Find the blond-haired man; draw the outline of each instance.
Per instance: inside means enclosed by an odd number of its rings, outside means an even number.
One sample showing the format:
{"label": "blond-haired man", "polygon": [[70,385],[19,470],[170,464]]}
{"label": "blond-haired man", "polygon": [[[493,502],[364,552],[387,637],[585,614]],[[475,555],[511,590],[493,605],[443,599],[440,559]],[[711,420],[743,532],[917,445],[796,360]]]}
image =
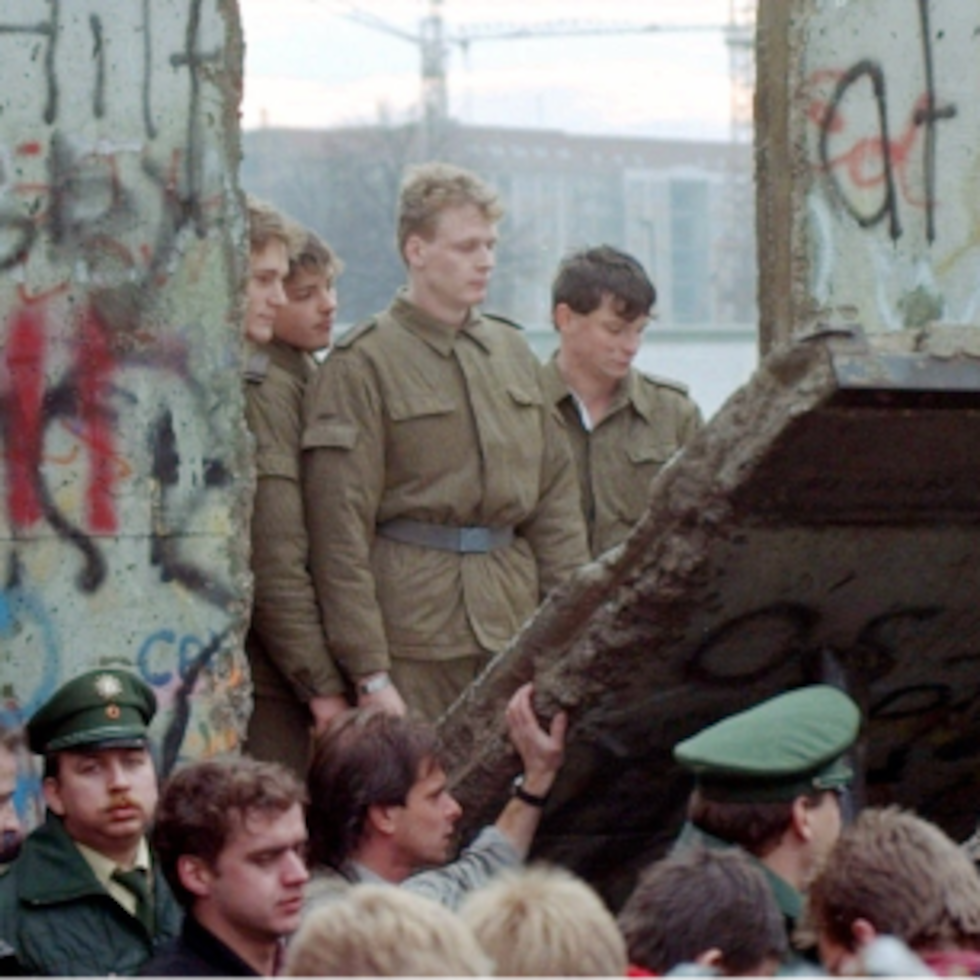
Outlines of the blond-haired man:
{"label": "blond-haired man", "polygon": [[357,690],[358,702],[437,718],[517,632],[544,596],[589,557],[572,458],[557,415],[545,402],[538,361],[514,326],[480,313],[494,267],[500,206],[494,192],[474,174],[448,164],[432,163],[410,170],[400,190],[398,240],[408,279],[387,310],[340,339],[311,386],[306,405],[304,476],[312,569],[330,647]]}

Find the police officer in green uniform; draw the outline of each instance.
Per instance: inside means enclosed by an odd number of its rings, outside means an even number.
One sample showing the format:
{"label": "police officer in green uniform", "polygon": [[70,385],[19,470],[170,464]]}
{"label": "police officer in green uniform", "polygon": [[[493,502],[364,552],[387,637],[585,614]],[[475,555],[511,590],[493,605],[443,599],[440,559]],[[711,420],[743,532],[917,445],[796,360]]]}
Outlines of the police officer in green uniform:
{"label": "police officer in green uniform", "polygon": [[550,401],[561,411],[575,456],[592,556],[598,556],[624,539],[648,507],[651,481],[663,466],[702,426],[701,413],[682,383],[647,375],[631,367],[656,300],[656,290],[640,264],[632,257],[606,244],[570,254],[560,265],[552,287],[552,317],[560,338],[560,348],[545,367],[546,390]]}
{"label": "police officer in green uniform", "polygon": [[158,943],[177,934],[182,915],[150,852],[145,835],[157,802],[157,775],[148,749],[147,727],[157,709],[153,690],[137,677],[123,670],[101,669],[86,673],[66,683],[34,714],[26,726],[29,748],[45,758],[43,789],[47,809],[45,822],[26,837],[21,853],[0,881],[0,936],[12,948],[22,970],[33,975],[83,975],[134,974],[149,957]]}
{"label": "police officer in green uniform", "polygon": [[745,711],[729,716],[675,746],[674,756],[681,765],[695,775],[696,783],[688,805],[688,819],[676,847],[741,847],[759,862],[785,919],[791,936],[802,911],[804,889],[816,866],[839,836],[842,819],[839,795],[848,787],[853,773],[844,756],[857,740],[861,713],[851,697],[830,685],[812,685],[781,694]]}
{"label": "police officer in green uniform", "polygon": [[436,719],[517,632],[546,594],[589,558],[571,455],[557,415],[545,402],[539,363],[518,329],[476,310],[485,297],[493,267],[500,207],[493,191],[468,170],[433,162],[410,170],[400,194],[398,241],[409,279],[387,310],[339,340],[309,388],[305,406],[303,474],[313,573],[330,649],[356,687],[359,702]]}

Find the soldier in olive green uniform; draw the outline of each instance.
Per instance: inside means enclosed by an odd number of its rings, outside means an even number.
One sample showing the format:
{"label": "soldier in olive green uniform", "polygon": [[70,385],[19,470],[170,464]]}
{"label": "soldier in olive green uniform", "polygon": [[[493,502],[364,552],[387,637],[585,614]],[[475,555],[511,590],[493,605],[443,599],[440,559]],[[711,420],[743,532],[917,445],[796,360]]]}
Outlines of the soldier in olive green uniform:
{"label": "soldier in olive green uniform", "polygon": [[560,336],[560,348],[544,369],[548,400],[562,412],[575,457],[592,555],[596,557],[622,541],[647,509],[651,482],[662,467],[702,426],[701,413],[681,383],[642,374],[631,366],[656,299],[656,291],[638,261],[608,245],[573,253],[561,263],[552,290],[553,319]]}
{"label": "soldier in olive green uniform", "polygon": [[494,193],[470,173],[439,163],[413,170],[402,187],[398,239],[409,282],[385,312],[340,340],[308,391],[304,437],[304,481],[313,573],[331,649],[357,688],[359,704],[378,703],[395,712],[409,707],[430,720],[439,716],[486,664],[513,637],[547,592],[589,558],[572,460],[557,414],[545,403],[539,365],[519,331],[474,309],[484,298],[493,266],[499,208]]}
{"label": "soldier in olive green uniform", "polygon": [[[311,353],[329,346],[337,302],[333,281],[339,265],[330,248],[312,233],[301,233],[290,245],[288,272],[284,280],[285,304],[276,305],[271,342],[253,348],[246,371],[246,418],[255,442],[257,479],[252,518],[252,565],[254,580],[254,604],[246,648],[252,675],[254,704],[244,749],[255,758],[288,764],[301,776],[306,774],[312,730],[325,728],[334,714],[348,707],[342,677],[328,650],[308,565],[308,547],[300,478],[301,407],[305,388],[317,368]],[[252,224],[261,229],[261,219]]]}
{"label": "soldier in olive green uniform", "polygon": [[688,818],[677,847],[739,847],[749,853],[762,869],[785,920],[790,938],[803,910],[803,889],[840,834],[842,819],[839,795],[850,784],[852,772],[844,757],[859,736],[860,710],[850,697],[830,685],[814,685],[787,692],[712,725],[674,747],[675,759],[696,776],[696,785],[688,806]]}

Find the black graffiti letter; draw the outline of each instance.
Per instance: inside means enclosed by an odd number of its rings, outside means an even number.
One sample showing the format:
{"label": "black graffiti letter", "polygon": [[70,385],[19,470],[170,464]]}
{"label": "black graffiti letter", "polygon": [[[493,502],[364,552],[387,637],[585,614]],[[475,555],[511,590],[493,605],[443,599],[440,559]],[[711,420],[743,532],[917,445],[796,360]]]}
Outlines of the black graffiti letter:
{"label": "black graffiti letter", "polygon": [[[819,150],[821,164],[830,193],[863,228],[869,228],[878,224],[887,216],[889,220],[889,234],[893,241],[897,240],[902,234],[898,211],[887,119],[887,106],[884,75],[880,65],[864,59],[856,64],[844,74],[838,83],[821,122]],[[844,98],[853,85],[865,77],[869,78],[872,86],[879,119],[879,133],[881,144],[885,183],[885,193],[880,207],[871,214],[864,214],[849,200],[833,169],[829,149],[829,140],[837,112]]]}

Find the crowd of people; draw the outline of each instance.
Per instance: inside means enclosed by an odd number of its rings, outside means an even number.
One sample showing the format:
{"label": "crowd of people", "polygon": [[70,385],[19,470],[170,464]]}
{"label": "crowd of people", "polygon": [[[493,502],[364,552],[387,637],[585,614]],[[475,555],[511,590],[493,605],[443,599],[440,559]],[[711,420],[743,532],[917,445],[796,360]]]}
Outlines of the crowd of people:
{"label": "crowd of people", "polygon": [[842,814],[862,715],[847,693],[826,684],[793,689],[717,721],[674,747],[674,759],[692,778],[687,820],[670,852],[644,869],[623,907],[614,912],[591,886],[565,868],[526,863],[565,755],[568,714],[539,715],[533,681],[512,692],[504,717],[521,771],[495,821],[464,842],[435,721],[511,640],[547,593],[583,565],[621,543],[644,512],[654,476],[702,426],[700,412],[681,384],[640,373],[632,364],[657,300],[654,286],[637,260],[608,244],[575,251],[557,269],[551,300],[559,347],[550,363],[539,364],[515,324],[481,311],[494,265],[500,205],[492,189],[469,171],[435,162],[408,171],[399,200],[396,233],[407,281],[385,310],[332,343],[341,260],[317,235],[260,201],[249,201],[249,270],[245,306],[245,402],[257,477],[251,529],[254,603],[246,644],[255,697],[242,754],[181,765],[160,788],[148,731],[157,708],[153,690],[132,672],[107,666],[68,680],[25,723],[26,748],[43,760],[44,821],[26,836],[12,802],[20,733],[0,733],[0,973],[33,975],[268,976],[434,975],[908,974],[980,975],[980,880],[970,856],[938,828],[908,811],[868,808],[845,828]]}
{"label": "crowd of people", "polygon": [[843,691],[822,684],[791,690],[717,722],[674,747],[674,758],[694,776],[686,823],[670,852],[644,869],[617,916],[589,884],[565,868],[526,862],[548,791],[563,762],[566,718],[559,714],[546,728],[534,712],[532,684],[517,689],[507,708],[508,728],[532,792],[518,783],[497,819],[457,853],[453,830],[462,811],[449,791],[435,726],[376,706],[344,709],[317,738],[306,781],[285,765],[243,755],[190,762],[176,769],[160,790],[148,733],[157,706],[152,688],[126,670],[106,667],[67,681],[26,723],[27,746],[43,759],[44,822],[25,836],[0,878],[0,970],[4,975],[357,976],[952,975],[980,975],[980,878],[969,854],[935,825],[898,808],[866,808],[843,829],[840,798],[853,778],[848,758],[860,730],[859,708]]}

